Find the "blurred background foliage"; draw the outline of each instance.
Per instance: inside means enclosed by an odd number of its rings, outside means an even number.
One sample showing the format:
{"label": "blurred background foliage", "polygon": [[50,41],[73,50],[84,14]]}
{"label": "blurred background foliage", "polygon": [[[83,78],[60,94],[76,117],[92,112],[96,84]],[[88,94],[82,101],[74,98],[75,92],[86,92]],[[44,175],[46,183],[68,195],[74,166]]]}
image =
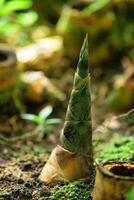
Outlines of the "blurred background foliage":
{"label": "blurred background foliage", "polygon": [[92,91],[93,111],[94,119],[99,122],[107,114],[115,112],[122,112],[127,111],[134,106],[134,42],[134,28],[133,24],[134,16],[134,2],[131,0],[103,0],[99,1],[93,0],[20,0],[0,0],[0,42],[9,45],[16,52],[17,60],[16,66],[17,81],[10,87],[11,80],[10,79],[10,69],[8,73],[2,70],[3,64],[8,57],[3,57],[3,47],[0,45],[0,82],[3,83],[3,73],[6,73],[4,81],[8,82],[6,89],[1,90],[0,99],[0,103],[4,114],[6,109],[6,117],[10,112],[8,100],[15,104],[12,109],[12,114],[16,113],[15,109],[20,112],[27,112],[38,113],[45,105],[50,104],[55,108],[55,113],[61,117],[66,108],[72,84],[72,77],[77,63],[81,45],[86,33],[88,33],[89,39],[89,59],[92,82]]}

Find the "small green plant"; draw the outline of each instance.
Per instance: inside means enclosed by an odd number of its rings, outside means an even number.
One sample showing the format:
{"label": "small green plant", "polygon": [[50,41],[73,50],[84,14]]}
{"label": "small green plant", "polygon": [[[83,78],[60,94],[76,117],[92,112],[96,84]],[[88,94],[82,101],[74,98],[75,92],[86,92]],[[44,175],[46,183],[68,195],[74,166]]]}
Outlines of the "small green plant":
{"label": "small green plant", "polygon": [[134,187],[133,187],[128,194],[127,200],[134,200]]}
{"label": "small green plant", "polygon": [[61,119],[57,118],[48,118],[52,112],[53,110],[54,109],[50,106],[47,106],[41,110],[38,115],[32,114],[23,114],[21,115],[22,119],[29,120],[37,124],[37,126],[35,130],[38,134],[40,138],[42,138],[52,129],[55,124],[57,124],[61,123]]}

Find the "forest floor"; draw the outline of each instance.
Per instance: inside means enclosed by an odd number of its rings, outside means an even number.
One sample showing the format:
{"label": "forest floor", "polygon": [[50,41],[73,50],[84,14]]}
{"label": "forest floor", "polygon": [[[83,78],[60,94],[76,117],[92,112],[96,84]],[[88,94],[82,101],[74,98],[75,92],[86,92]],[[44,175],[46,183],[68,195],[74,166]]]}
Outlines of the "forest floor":
{"label": "forest floor", "polygon": [[[92,190],[93,188],[94,176],[92,182],[88,179],[66,183],[61,182],[53,184],[47,184],[39,181],[38,177],[52,149],[55,145],[53,141],[57,140],[50,135],[47,139],[40,140],[35,136],[32,137],[32,134],[21,134],[16,137],[1,135],[0,142],[0,150],[1,154],[0,159],[0,200],[31,200],[29,199],[38,200],[88,200],[92,199]],[[102,135],[98,130],[94,135],[93,139],[95,160],[99,161],[112,160],[129,160],[134,161],[134,148],[133,150],[134,142],[133,138],[130,133],[126,134],[108,128],[108,131],[104,131]]]}

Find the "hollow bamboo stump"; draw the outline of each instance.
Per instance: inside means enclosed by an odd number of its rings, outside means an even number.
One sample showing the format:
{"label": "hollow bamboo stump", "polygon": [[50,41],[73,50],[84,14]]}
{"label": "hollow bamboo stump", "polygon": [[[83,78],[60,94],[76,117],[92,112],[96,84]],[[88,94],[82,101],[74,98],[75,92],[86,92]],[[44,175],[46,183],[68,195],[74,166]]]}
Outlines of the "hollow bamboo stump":
{"label": "hollow bamboo stump", "polygon": [[15,86],[18,78],[18,72],[16,66],[17,60],[15,52],[9,47],[7,45],[1,44],[0,45],[0,92],[4,92],[9,90],[10,89]]}
{"label": "hollow bamboo stump", "polygon": [[129,191],[133,186],[134,188],[134,162],[124,162],[108,161],[108,162],[97,164],[97,171],[96,176],[95,185],[93,193],[93,200],[125,200]]}

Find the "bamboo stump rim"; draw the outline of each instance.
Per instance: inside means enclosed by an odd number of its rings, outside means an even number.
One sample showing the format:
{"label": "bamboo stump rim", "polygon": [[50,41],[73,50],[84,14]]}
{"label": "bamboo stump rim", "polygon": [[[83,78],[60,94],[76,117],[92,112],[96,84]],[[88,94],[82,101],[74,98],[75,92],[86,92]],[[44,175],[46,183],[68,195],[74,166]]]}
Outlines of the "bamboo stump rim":
{"label": "bamboo stump rim", "polygon": [[105,161],[98,163],[96,161],[96,166],[98,171],[104,175],[104,176],[113,178],[119,180],[119,179],[122,180],[127,181],[129,180],[134,181],[134,162],[128,161]]}

